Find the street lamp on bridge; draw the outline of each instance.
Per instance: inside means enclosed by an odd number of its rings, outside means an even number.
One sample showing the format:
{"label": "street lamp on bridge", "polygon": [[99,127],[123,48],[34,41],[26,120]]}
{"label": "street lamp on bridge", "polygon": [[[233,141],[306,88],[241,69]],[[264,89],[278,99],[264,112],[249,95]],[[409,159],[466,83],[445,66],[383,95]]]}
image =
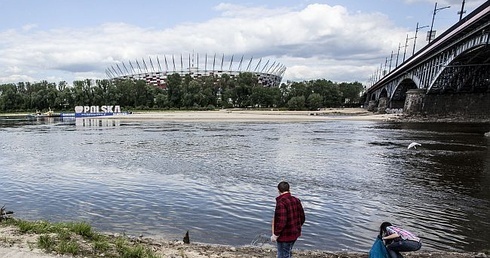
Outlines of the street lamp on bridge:
{"label": "street lamp on bridge", "polygon": [[414,38],[413,50],[412,55],[413,56],[415,52],[416,47],[415,49],[417,38],[417,34],[420,29],[424,28],[429,27],[428,25],[422,26],[419,27],[419,23],[417,22]]}
{"label": "street lamp on bridge", "polygon": [[407,34],[405,43],[404,47],[403,62],[405,62],[405,59],[408,45],[408,41],[412,39],[413,39],[417,40],[416,39],[415,37],[411,38],[408,37],[408,34]]}
{"label": "street lamp on bridge", "polygon": [[459,20],[461,20],[464,13],[466,13],[465,9],[464,11],[465,0],[463,0],[462,3],[461,10],[457,13],[460,15]]}
{"label": "street lamp on bridge", "polygon": [[434,37],[435,39],[435,31],[433,31],[433,26],[436,13],[441,10],[446,9],[451,7],[449,6],[438,8],[437,7],[437,3],[436,1],[433,13],[431,26],[430,30],[427,35],[427,39],[429,44]]}

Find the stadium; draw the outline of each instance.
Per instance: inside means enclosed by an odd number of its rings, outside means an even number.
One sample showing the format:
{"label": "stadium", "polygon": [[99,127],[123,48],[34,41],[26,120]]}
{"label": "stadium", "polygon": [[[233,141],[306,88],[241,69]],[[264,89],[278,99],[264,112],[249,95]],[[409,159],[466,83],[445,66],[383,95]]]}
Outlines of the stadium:
{"label": "stadium", "polygon": [[193,53],[186,56],[182,54],[178,56],[172,55],[146,59],[118,63],[111,66],[105,71],[108,78],[112,80],[123,80],[127,79],[136,80],[144,80],[148,83],[165,89],[167,76],[172,74],[177,73],[183,76],[189,75],[194,78],[206,76],[213,76],[218,79],[224,74],[234,77],[243,72],[249,72],[256,75],[260,84],[265,87],[275,87],[279,86],[285,71],[286,67],[280,63],[262,59],[254,60],[254,58],[246,59],[242,56],[235,60],[233,55],[229,58],[224,55],[218,56],[215,54],[211,56],[206,55],[201,55]]}

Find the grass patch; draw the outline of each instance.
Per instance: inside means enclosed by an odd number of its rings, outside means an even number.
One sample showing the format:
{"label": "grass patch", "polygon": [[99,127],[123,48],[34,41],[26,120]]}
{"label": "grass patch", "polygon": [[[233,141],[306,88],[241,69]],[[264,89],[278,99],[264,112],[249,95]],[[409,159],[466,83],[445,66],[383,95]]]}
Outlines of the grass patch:
{"label": "grass patch", "polygon": [[125,258],[135,258],[142,257],[153,258],[157,258],[156,254],[152,251],[142,245],[138,244],[131,244],[129,243],[127,238],[120,237],[116,239],[116,248],[119,255],[118,257]]}
{"label": "grass patch", "polygon": [[68,254],[75,255],[79,254],[81,250],[81,246],[75,241],[60,241],[57,246],[57,252],[63,254]]}
{"label": "grass patch", "polygon": [[56,244],[56,240],[55,238],[50,236],[51,235],[42,235],[38,237],[37,246],[42,249],[48,252],[53,252],[51,251],[55,250]]}
{"label": "grass patch", "polygon": [[[17,228],[21,234],[38,234],[36,246],[41,249],[49,253],[65,254],[82,257],[107,257],[138,258],[155,258],[159,257],[149,248],[125,236],[119,237],[112,237],[95,232],[89,224],[85,222],[67,222],[53,223],[45,221],[28,221],[16,219],[8,219],[0,223],[0,226],[13,226]],[[7,243],[7,240],[2,241]]]}

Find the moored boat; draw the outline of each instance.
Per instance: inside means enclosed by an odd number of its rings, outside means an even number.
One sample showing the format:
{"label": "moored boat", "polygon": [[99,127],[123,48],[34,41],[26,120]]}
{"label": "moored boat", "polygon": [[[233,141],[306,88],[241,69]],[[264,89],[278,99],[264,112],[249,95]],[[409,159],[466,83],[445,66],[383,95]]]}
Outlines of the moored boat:
{"label": "moored boat", "polygon": [[33,114],[29,114],[28,117],[40,118],[47,117],[60,117],[61,115],[60,113],[56,113],[50,109],[48,111],[43,113],[39,111]]}

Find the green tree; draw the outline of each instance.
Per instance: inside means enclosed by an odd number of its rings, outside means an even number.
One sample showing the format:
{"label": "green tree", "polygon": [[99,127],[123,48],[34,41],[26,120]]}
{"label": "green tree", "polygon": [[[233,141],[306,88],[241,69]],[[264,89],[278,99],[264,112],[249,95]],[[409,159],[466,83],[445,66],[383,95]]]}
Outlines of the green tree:
{"label": "green tree", "polygon": [[[147,90],[149,85],[143,80],[139,80],[135,82],[133,86],[132,91],[134,94],[133,99],[134,97],[134,107],[141,108],[149,107],[152,103],[152,98]],[[151,104],[150,101],[150,97],[151,99]]]}
{"label": "green tree", "polygon": [[304,110],[305,108],[305,97],[303,96],[295,96],[290,99],[287,104],[289,109],[292,110]]}
{"label": "green tree", "polygon": [[240,73],[236,78],[237,85],[234,92],[235,94],[235,102],[238,107],[246,107],[251,105],[250,97],[252,93],[252,88],[256,87],[258,83],[258,79],[257,78],[254,74],[250,73]]}
{"label": "green tree", "polygon": [[92,105],[93,99],[93,95],[91,91],[90,84],[86,84],[91,80],[76,80],[78,81],[74,81],[73,90],[73,94],[74,106],[83,105]]}
{"label": "green tree", "polygon": [[168,99],[168,98],[167,94],[160,92],[162,93],[158,93],[155,97],[155,104],[157,108],[169,108],[171,104]]}
{"label": "green tree", "polygon": [[362,93],[364,88],[362,84],[358,82],[353,82],[355,83],[342,83],[339,85],[340,89],[342,92],[343,98],[342,102],[348,104],[352,105],[356,105],[360,104],[361,93]]}
{"label": "green tree", "polygon": [[309,95],[307,101],[307,105],[309,110],[317,110],[322,107],[323,101],[323,99],[321,95],[317,93],[313,93]]}
{"label": "green tree", "polygon": [[196,81],[192,80],[188,82],[188,85],[185,85],[183,90],[182,99],[182,106],[184,107],[191,108],[195,108],[200,106],[201,101],[203,97],[201,94],[200,84]]}
{"label": "green tree", "polygon": [[22,107],[23,99],[22,94],[20,94],[17,90],[17,89],[14,84],[10,84],[8,85],[4,85],[6,86],[1,89],[0,102],[0,106],[2,111],[13,111],[18,110]]}
{"label": "green tree", "polygon": [[282,101],[282,91],[277,87],[268,87],[267,89],[266,87],[267,94],[269,97],[267,100],[269,101],[270,99],[270,103],[267,103],[267,106],[270,107],[283,107],[284,105]]}
{"label": "green tree", "polygon": [[203,83],[202,95],[203,93],[203,99],[204,97],[202,104],[204,106],[214,106],[214,107],[218,106],[218,95],[221,94],[220,88],[218,84],[213,76],[206,76],[203,80],[202,85]]}
{"label": "green tree", "polygon": [[259,107],[273,107],[277,106],[280,102],[281,95],[279,88],[273,87],[264,87],[259,85],[252,88],[252,93],[250,97],[251,103],[252,106]]}
{"label": "green tree", "polygon": [[306,97],[312,91],[308,89],[305,82],[293,82],[290,86],[290,91],[289,96],[292,97],[297,97],[302,96]]}
{"label": "green tree", "polygon": [[335,85],[330,85],[326,88],[325,93],[323,97],[323,106],[326,107],[340,107],[342,104],[342,93],[337,85],[333,84]]}
{"label": "green tree", "polygon": [[167,85],[168,99],[172,107],[180,108],[181,106],[182,90],[182,80],[181,76],[177,73],[176,73],[169,75],[167,78]]}

